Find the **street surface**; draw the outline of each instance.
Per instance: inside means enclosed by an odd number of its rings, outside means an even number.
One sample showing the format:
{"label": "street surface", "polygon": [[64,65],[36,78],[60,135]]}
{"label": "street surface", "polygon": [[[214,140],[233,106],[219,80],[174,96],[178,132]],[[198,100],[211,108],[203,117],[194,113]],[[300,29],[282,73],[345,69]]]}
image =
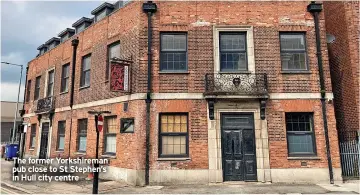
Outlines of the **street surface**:
{"label": "street surface", "polygon": [[[99,193],[106,194],[295,194],[359,194],[359,180],[354,181],[347,183],[340,183],[335,185],[327,184],[320,184],[316,185],[312,184],[297,184],[259,183],[255,182],[251,183],[239,182],[228,182],[216,184],[190,185],[149,186],[142,187],[129,185],[123,182],[107,181],[101,180],[99,183]],[[12,172],[13,162],[1,159],[1,194],[24,194],[28,193],[41,194],[64,194],[68,193],[75,194],[84,193],[88,194],[92,193],[92,180],[88,181],[82,176],[79,181],[71,182],[41,182],[37,181],[31,182],[18,181],[16,182],[12,181]]]}

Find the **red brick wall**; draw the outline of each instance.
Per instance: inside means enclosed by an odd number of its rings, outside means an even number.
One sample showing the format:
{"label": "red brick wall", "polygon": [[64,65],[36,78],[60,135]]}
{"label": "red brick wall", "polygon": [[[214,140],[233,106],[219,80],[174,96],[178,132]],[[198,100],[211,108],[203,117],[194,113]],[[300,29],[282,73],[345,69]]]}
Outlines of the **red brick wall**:
{"label": "red brick wall", "polygon": [[[132,65],[131,70],[134,75],[145,75],[145,70],[139,69],[138,63],[139,49],[139,34],[141,7],[141,2],[133,2],[111,14],[111,15],[92,25],[82,32],[72,37],[78,37],[79,41],[76,57],[76,68],[74,98],[74,104],[78,104],[97,100],[106,99],[123,95],[125,93],[117,92],[111,92],[109,89],[109,83],[105,79],[107,52],[107,45],[120,40],[120,50],[122,58],[132,58],[134,62]],[[62,64],[63,65],[72,61],[72,55],[73,49],[71,45],[72,38],[35,59],[29,62],[28,80],[32,80],[35,84],[35,78],[40,75],[42,76],[41,83],[40,99],[44,97],[45,82],[47,73],[50,68],[55,68],[55,73],[54,96],[56,99],[55,103],[57,108],[68,106],[69,104],[70,93],[60,94]],[[81,63],[82,57],[91,53],[91,72],[90,87],[85,89],[80,89],[80,81]],[[34,94],[34,84],[32,84],[30,102],[24,106],[27,113],[32,113],[36,108],[36,102],[33,98]],[[132,85],[131,89],[135,92],[144,91],[144,84],[134,76],[131,81]],[[72,64],[70,64],[70,79],[71,75]],[[71,78],[69,84],[69,90],[71,87]]]}
{"label": "red brick wall", "polygon": [[[266,114],[268,125],[270,161],[271,168],[301,168],[301,162],[307,162],[307,167],[327,168],[327,157],[325,140],[321,102],[318,100],[270,100],[267,105],[267,116]],[[313,112],[315,140],[318,160],[288,160],[288,152],[286,132],[285,113],[288,112]],[[327,112],[328,128],[330,143],[330,147],[333,166],[335,168],[339,168],[340,164],[336,124],[333,106],[331,103],[326,105]]]}
{"label": "red brick wall", "polygon": [[[213,45],[213,25],[254,25],[254,30],[255,62],[256,72],[268,74],[269,86],[269,92],[319,92],[319,80],[316,53],[315,30],[313,16],[305,10],[309,2],[229,2],[225,1],[215,2],[169,2],[163,1],[157,2],[158,8],[153,20],[154,35],[153,33],[153,92],[203,92],[205,84],[205,74],[214,72]],[[187,32],[188,42],[188,72],[180,74],[159,73],[160,32],[173,32]],[[308,54],[310,71],[304,74],[286,74],[282,73],[281,68],[279,36],[279,31],[300,31],[306,33],[307,51]],[[320,14],[320,22],[322,43],[321,45],[326,86],[327,92],[331,92],[331,84],[327,53],[325,34],[325,23],[323,14]],[[147,58],[144,46],[142,54],[144,59]],[[205,26],[198,26],[199,22],[205,23]],[[144,65],[148,62],[144,60],[140,66]],[[146,36],[147,31],[143,30],[143,36]]]}
{"label": "red brick wall", "polygon": [[[317,65],[314,24],[312,15],[305,10],[309,2],[187,2],[169,2],[161,1],[157,2],[158,10],[153,17],[153,68],[151,73],[153,80],[152,90],[156,93],[176,92],[203,93],[205,85],[205,73],[214,73],[213,44],[213,25],[250,25],[254,26],[255,66],[258,73],[268,73],[269,81],[269,92],[273,93],[290,92],[319,92],[319,79]],[[110,92],[105,81],[106,46],[116,40],[120,40],[122,56],[127,57],[132,55],[135,62],[132,66],[132,76],[131,87],[132,93],[146,92],[147,80],[147,17],[141,10],[141,2],[133,2],[110,16],[95,24],[79,34],[79,45],[77,54],[74,103],[78,104],[120,96],[125,94],[118,92]],[[207,130],[208,126],[207,105],[205,100],[153,100],[151,107],[151,150],[150,155],[151,169],[204,169],[208,168],[207,141]],[[143,169],[145,164],[145,105],[144,100],[135,100],[130,102],[131,109],[129,113],[122,113],[122,103],[76,110],[71,115],[68,110],[55,114],[52,139],[56,140],[57,124],[58,120],[67,120],[67,128],[70,127],[70,117],[73,117],[72,133],[70,155],[73,156],[76,151],[77,119],[89,117],[87,111],[93,109],[109,110],[117,115],[119,119],[125,116],[134,116],[136,125],[134,134],[117,134],[117,157],[111,164],[126,168]],[[269,101],[267,113],[270,149],[271,166],[275,168],[284,167],[300,167],[300,162],[287,160],[284,112],[293,110],[299,112],[312,110],[314,114],[317,148],[320,160],[309,161],[309,166],[316,167],[325,167],[326,162],[325,143],[323,133],[320,100],[288,101]],[[158,161],[158,118],[161,112],[189,112],[190,156],[191,160],[173,163]],[[159,73],[159,39],[162,31],[186,31],[188,35],[188,73],[174,74]],[[305,74],[285,74],[281,72],[281,67],[279,41],[279,31],[299,31],[306,32],[306,37],[310,71]],[[29,63],[29,74],[28,78],[33,80],[39,74],[45,75],[47,68],[56,67],[56,73],[54,93],[56,97],[56,108],[68,106],[69,94],[60,94],[60,74],[62,65],[71,61],[72,48],[69,40],[54,49],[35,59]],[[91,87],[79,90],[81,57],[92,52]],[[331,86],[325,37],[325,26],[324,15],[320,14],[320,21],[322,44],[321,45],[327,92],[331,92]],[[328,106],[329,129],[334,160],[334,166],[338,168],[337,142],[332,104]],[[93,119],[89,118],[88,123],[88,130],[87,155],[94,157],[95,133]],[[33,86],[31,102],[25,106],[27,110],[37,104],[33,100]],[[68,156],[68,145],[62,155]],[[69,131],[66,131],[66,139],[69,143]],[[45,80],[41,80],[43,94]],[[52,154],[56,155],[53,141]],[[100,145],[102,150],[103,141]]]}
{"label": "red brick wall", "polygon": [[[85,155],[77,153],[78,119],[88,118],[87,139],[87,145],[85,157],[90,158],[95,158],[96,140],[96,134],[94,116],[88,114],[88,111],[93,110],[107,110],[112,113],[107,116],[112,116],[116,115],[117,126],[120,126],[120,118],[134,118],[135,122],[134,133],[120,133],[120,127],[116,135],[117,147],[117,152],[115,158],[110,160],[111,165],[124,168],[135,169],[144,169],[145,149],[145,117],[144,113],[145,103],[143,100],[128,101],[128,112],[123,112],[123,103],[111,104],[103,106],[92,107],[81,109],[73,110],[72,115],[70,111],[59,112],[54,115],[51,138],[51,150],[49,151],[52,157],[68,157],[69,153],[69,141],[70,143],[70,157],[84,156]],[[56,147],[58,135],[58,122],[66,120],[65,143],[64,151],[57,151]],[[25,146],[27,155],[36,155],[38,149],[37,144],[39,135],[39,126],[37,126],[37,139],[35,150],[29,150],[30,142],[30,134],[27,134],[26,144]],[[104,131],[100,132],[99,153],[100,157],[104,152]],[[37,118],[32,116],[27,122],[38,123]],[[70,137],[71,116],[73,117],[71,135],[71,140]]]}
{"label": "red brick wall", "polygon": [[[208,155],[207,151],[208,147],[207,141],[208,141],[207,133],[208,129],[207,118],[207,104],[206,100],[156,100],[152,102],[151,126],[150,141],[151,139],[150,161],[151,169],[208,169]],[[170,113],[181,112],[188,113],[188,121],[189,143],[189,158],[192,160],[182,161],[157,161],[159,153],[159,145],[158,147],[159,139],[159,113]]]}
{"label": "red brick wall", "polygon": [[336,110],[338,129],[340,131],[354,131],[359,130],[360,123],[359,122],[360,117],[359,114],[359,90],[360,86],[359,81],[360,76],[359,59],[359,36],[360,32],[359,23],[359,2],[324,2],[324,10],[326,18],[326,31],[336,37],[335,42],[328,44],[332,80],[334,85],[333,88],[335,97],[334,102]]}

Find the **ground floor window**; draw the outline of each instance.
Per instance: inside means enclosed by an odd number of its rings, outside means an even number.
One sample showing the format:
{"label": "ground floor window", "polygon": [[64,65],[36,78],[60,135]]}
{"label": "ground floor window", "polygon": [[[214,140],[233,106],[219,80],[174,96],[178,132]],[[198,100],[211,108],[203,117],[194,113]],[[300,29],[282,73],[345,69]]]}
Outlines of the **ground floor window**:
{"label": "ground floor window", "polygon": [[30,148],[35,148],[36,138],[36,128],[37,124],[32,124],[31,126],[30,141]]}
{"label": "ground floor window", "polygon": [[104,138],[105,148],[105,153],[108,154],[115,155],[116,153],[116,134],[118,130],[116,120],[116,116],[109,116],[111,117],[106,117],[105,120]]}
{"label": "ground floor window", "polygon": [[59,121],[58,124],[58,130],[57,134],[58,132],[57,141],[57,150],[60,151],[64,150],[65,138],[65,133],[66,121]]}
{"label": "ground floor window", "polygon": [[285,113],[286,121],[286,130],[287,134],[288,152],[289,156],[303,156],[316,155],[316,148],[314,132],[313,117],[313,113]]}
{"label": "ground floor window", "polygon": [[188,157],[188,113],[160,113],[160,122],[161,120],[159,135],[159,157]]}
{"label": "ground floor window", "polygon": [[87,119],[79,119],[78,122],[78,151],[80,152],[84,152],[86,151],[87,137]]}

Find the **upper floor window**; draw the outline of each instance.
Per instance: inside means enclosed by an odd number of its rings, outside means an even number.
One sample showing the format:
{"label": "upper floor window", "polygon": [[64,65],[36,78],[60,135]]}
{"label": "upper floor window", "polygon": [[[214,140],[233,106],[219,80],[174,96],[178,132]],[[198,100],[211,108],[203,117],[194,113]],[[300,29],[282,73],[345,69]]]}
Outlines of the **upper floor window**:
{"label": "upper floor window", "polygon": [[50,50],[56,47],[56,43],[54,41],[53,43],[49,45],[49,50]]}
{"label": "upper floor window", "polygon": [[159,148],[159,156],[164,157],[188,157],[188,116],[186,113],[182,114],[178,113],[172,114],[162,113],[164,114],[160,114],[161,126],[160,124],[159,143],[160,141]]}
{"label": "upper floor window", "polygon": [[69,70],[70,64],[65,64],[64,66],[63,64],[62,70],[61,85],[61,92],[68,92],[69,76]]}
{"label": "upper floor window", "polygon": [[102,19],[107,16],[107,9],[104,9],[104,10],[98,13],[95,17],[96,18],[95,21],[98,21]]}
{"label": "upper floor window", "polygon": [[47,91],[47,97],[51,96],[53,95],[54,81],[54,70],[52,70],[48,72],[48,76]]}
{"label": "upper floor window", "polygon": [[220,71],[227,72],[242,71],[246,71],[247,69],[247,54],[246,37],[246,33],[240,32],[221,32],[220,35],[220,45],[219,49],[220,57]]}
{"label": "upper floor window", "polygon": [[44,48],[40,50],[40,55],[44,54],[48,49],[46,48],[48,47],[44,47]]}
{"label": "upper floor window", "polygon": [[161,44],[160,48],[161,52],[160,57],[160,71],[169,72],[178,72],[187,71],[188,67],[187,66],[187,37],[186,33],[162,33],[161,36]]}
{"label": "upper floor window", "polygon": [[60,38],[60,42],[62,43],[66,41],[67,39],[68,41],[69,36],[67,35],[69,34],[65,35]]}
{"label": "upper floor window", "polygon": [[286,130],[287,134],[288,150],[289,156],[301,156],[316,155],[315,143],[313,119],[313,113],[285,113],[286,123]]}
{"label": "upper floor window", "polygon": [[108,46],[108,58],[106,66],[106,80],[110,79],[109,78],[110,70],[110,60],[115,57],[120,58],[120,42],[118,41],[113,43]]}
{"label": "upper floor window", "polygon": [[87,139],[87,119],[79,119],[78,122],[78,151],[84,152],[86,151]]}
{"label": "upper floor window", "polygon": [[35,86],[34,100],[35,100],[39,99],[40,95],[40,86],[41,76],[37,76],[39,77],[36,77]]}
{"label": "upper floor window", "polygon": [[27,86],[26,97],[26,102],[29,102],[30,100],[31,86],[31,80],[28,80]]}
{"label": "upper floor window", "polygon": [[77,27],[76,28],[76,33],[79,33],[83,31],[84,29],[85,31],[86,25],[84,22],[83,24],[82,24]]}
{"label": "upper floor window", "polygon": [[80,87],[85,87],[90,86],[90,75],[91,59],[91,54],[88,54],[82,58],[82,67],[81,76]]}
{"label": "upper floor window", "polygon": [[306,44],[305,37],[305,33],[280,33],[280,48],[281,56],[282,70],[287,71],[301,71],[308,70],[307,63]]}

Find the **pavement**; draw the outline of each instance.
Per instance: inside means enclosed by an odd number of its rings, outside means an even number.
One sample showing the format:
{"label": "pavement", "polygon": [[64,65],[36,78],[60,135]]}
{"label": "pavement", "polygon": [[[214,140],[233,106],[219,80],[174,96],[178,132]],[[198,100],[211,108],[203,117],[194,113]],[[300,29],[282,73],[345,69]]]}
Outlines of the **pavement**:
{"label": "pavement", "polygon": [[[334,185],[328,184],[293,184],[283,183],[233,182],[228,182],[213,184],[182,185],[182,184],[162,186],[145,186],[143,187],[130,185],[124,182],[111,181],[105,180],[100,180],[99,185],[99,193],[104,194],[360,194],[360,180],[356,180],[344,183],[338,183]],[[92,180],[86,180],[84,175],[81,176],[79,181],[58,182],[56,181],[49,182],[29,181],[12,181],[12,172],[13,162],[1,159],[1,194],[77,194],[92,194]]]}

